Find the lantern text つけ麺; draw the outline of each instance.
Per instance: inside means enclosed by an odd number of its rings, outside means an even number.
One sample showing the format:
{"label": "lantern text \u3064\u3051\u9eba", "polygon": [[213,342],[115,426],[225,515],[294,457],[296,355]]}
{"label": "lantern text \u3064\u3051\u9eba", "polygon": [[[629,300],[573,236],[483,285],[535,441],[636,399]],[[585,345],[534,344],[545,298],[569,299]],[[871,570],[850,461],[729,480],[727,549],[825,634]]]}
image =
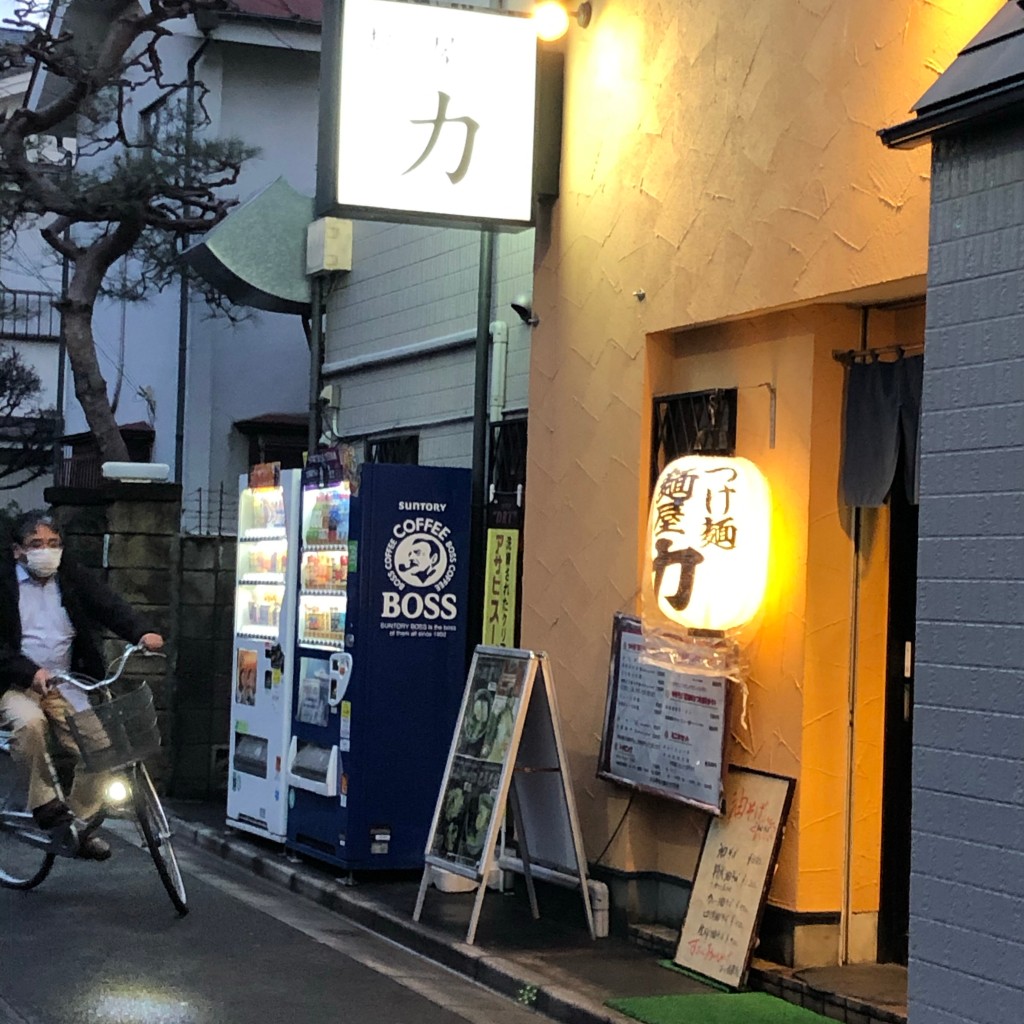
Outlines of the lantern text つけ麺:
{"label": "lantern text \u3064\u3051\u9eba", "polygon": [[722,631],[738,627],[754,617],[763,599],[767,580],[772,498],[768,484],[760,470],[748,459],[709,455],[690,455],[671,462],[660,474],[653,496],[648,533],[650,583],[660,615],[686,628]]}

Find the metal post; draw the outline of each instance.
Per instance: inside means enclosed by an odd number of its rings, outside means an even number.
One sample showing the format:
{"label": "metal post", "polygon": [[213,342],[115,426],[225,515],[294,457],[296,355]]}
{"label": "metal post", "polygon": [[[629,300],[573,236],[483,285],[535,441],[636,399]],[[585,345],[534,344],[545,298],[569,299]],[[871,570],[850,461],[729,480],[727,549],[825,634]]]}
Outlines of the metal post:
{"label": "metal post", "polygon": [[[848,662],[845,785],[843,827],[844,837],[842,895],[838,962],[842,965],[850,962],[850,931],[852,911],[853,864],[852,849],[855,818],[854,812],[856,757],[856,715],[858,695],[857,682],[859,635],[860,595],[862,580],[861,566],[862,550],[862,509],[858,506],[853,509],[852,540],[854,564],[851,579],[850,607],[851,611],[850,646]],[[865,307],[861,314],[860,349],[865,351],[868,347],[869,307]]]}
{"label": "metal post", "polygon": [[[63,464],[63,450],[62,439],[65,427],[65,388],[66,338],[63,313],[60,318],[56,394],[56,411],[54,428],[53,467],[53,486],[60,486]],[[62,257],[61,288],[61,301],[65,302],[67,298],[70,274],[68,257],[65,253]],[[65,230],[65,240],[69,239],[70,233]]]}
{"label": "metal post", "polygon": [[[180,268],[179,291],[178,345],[176,420],[174,468],[174,482],[180,484],[183,478],[184,429],[187,379],[188,323],[189,299],[189,271],[183,260]],[[205,38],[187,63],[187,71],[183,181],[187,189],[191,183],[192,173],[191,162],[192,158],[195,105],[196,66],[210,40]],[[187,234],[181,236],[181,253],[188,248],[190,239]],[[190,215],[190,206],[186,203],[182,211],[186,217]]]}
{"label": "metal post", "polygon": [[314,455],[318,444],[320,433],[320,410],[319,403],[321,387],[320,383],[323,345],[323,276],[315,273],[311,278],[310,371],[309,419],[308,430],[307,455]]}
{"label": "metal post", "polygon": [[471,544],[469,566],[469,611],[467,635],[469,644],[468,657],[482,638],[484,583],[486,488],[488,429],[490,330],[490,322],[493,293],[494,233],[485,229],[481,234],[478,279],[477,326],[475,349],[474,403],[471,489]]}

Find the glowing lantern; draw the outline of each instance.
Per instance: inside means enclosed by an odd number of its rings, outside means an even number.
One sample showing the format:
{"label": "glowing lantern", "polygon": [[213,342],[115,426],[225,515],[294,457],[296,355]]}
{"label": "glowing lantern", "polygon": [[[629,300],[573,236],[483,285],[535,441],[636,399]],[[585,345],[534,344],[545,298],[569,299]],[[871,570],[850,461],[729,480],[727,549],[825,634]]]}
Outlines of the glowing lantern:
{"label": "glowing lantern", "polygon": [[659,477],[653,497],[648,533],[648,550],[650,561],[649,591],[660,614],[675,623],[694,629],[725,630],[742,625],[756,614],[764,595],[767,577],[771,511],[771,491],[761,471],[747,459],[712,455],[689,455],[668,464]]}

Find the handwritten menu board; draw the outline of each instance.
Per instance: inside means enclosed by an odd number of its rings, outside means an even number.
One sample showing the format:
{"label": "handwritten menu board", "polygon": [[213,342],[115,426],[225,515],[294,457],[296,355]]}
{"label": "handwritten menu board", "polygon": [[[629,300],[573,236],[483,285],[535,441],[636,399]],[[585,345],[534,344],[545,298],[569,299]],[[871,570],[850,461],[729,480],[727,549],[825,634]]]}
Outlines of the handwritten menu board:
{"label": "handwritten menu board", "polygon": [[729,676],[694,669],[690,672],[643,660],[646,647],[638,618],[617,614],[613,626],[612,651],[599,776],[620,783],[692,804],[717,815],[721,808]]}
{"label": "handwritten menu board", "polygon": [[795,782],[789,778],[731,766],[726,778],[725,813],[709,823],[675,957],[676,964],[734,988],[743,985],[752,949],[773,873]]}

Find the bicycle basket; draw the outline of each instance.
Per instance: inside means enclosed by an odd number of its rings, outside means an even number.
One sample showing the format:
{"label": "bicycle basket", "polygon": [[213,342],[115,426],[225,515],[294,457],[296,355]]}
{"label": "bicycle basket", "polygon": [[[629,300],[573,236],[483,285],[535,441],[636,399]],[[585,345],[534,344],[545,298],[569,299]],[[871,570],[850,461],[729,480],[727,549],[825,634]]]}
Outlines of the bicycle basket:
{"label": "bicycle basket", "polygon": [[110,771],[145,758],[156,751],[160,745],[160,737],[152,691],[145,681],[127,692],[68,717],[68,724],[78,746],[86,770],[92,772]]}

